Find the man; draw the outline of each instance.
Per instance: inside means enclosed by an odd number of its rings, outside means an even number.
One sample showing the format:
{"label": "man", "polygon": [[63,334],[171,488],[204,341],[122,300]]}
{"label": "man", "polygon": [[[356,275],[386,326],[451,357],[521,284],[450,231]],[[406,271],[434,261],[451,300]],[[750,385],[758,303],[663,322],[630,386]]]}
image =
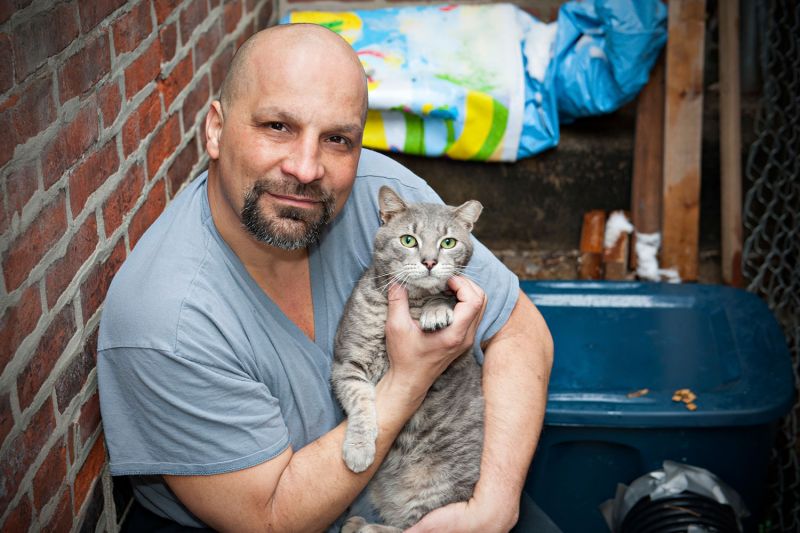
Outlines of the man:
{"label": "man", "polygon": [[480,478],[472,500],[433,511],[418,524],[416,531],[508,531],[517,521],[520,494],[541,426],[552,354],[551,338],[539,313],[518,289],[515,278],[480,245],[473,260],[490,297],[474,282],[457,276],[449,282],[458,299],[453,324],[438,333],[423,333],[409,317],[406,292],[393,286],[386,329],[391,368],[377,385],[378,437],[375,463],[363,474],[350,473],[341,457],[345,423],[328,386],[333,337],[345,301],[370,257],[371,240],[378,224],[376,191],[387,182],[410,201],[439,201],[420,179],[381,155],[360,151],[367,97],[365,74],[353,50],[337,34],[315,25],[273,27],[250,38],[236,55],[218,101],[213,102],[206,121],[209,172],[189,185],[144,235],[112,283],[105,305],[99,340],[98,380],[112,475],[131,475],[136,498],[150,513],[187,526],[236,531],[320,531],[337,521],[367,485],[400,429],[418,407],[432,382],[460,353],[483,340],[486,435]]}

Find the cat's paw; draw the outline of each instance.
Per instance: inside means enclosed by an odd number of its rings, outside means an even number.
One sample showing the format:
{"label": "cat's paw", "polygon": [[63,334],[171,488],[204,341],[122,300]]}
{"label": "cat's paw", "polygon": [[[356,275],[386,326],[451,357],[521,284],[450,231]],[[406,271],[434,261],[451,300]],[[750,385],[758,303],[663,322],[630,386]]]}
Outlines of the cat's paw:
{"label": "cat's paw", "polygon": [[364,526],[368,524],[365,519],[359,516],[355,516],[347,519],[341,529],[341,533],[357,533]]}
{"label": "cat's paw", "polygon": [[355,473],[360,473],[366,470],[373,463],[375,455],[375,448],[376,432],[362,431],[352,431],[348,427],[343,447],[343,458],[348,468]]}
{"label": "cat's paw", "polygon": [[420,316],[420,326],[422,330],[430,332],[440,330],[450,325],[453,321],[453,311],[448,305],[441,305],[439,306],[431,307],[424,309]]}

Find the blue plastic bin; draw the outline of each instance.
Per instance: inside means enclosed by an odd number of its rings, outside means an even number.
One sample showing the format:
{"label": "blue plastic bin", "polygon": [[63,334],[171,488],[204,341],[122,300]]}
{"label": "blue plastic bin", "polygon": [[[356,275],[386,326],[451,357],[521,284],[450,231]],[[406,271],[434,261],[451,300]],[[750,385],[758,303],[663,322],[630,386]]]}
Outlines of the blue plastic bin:
{"label": "blue plastic bin", "polygon": [[[710,470],[739,492],[754,516],[745,525],[752,530],[761,512],[770,451],[779,419],[789,411],[795,396],[790,358],[784,336],[766,304],[748,292],[721,286],[601,282],[525,282],[520,285],[542,312],[555,339],[555,357],[544,429],[525,489],[565,533],[608,532],[597,505],[614,496],[618,482],[628,484],[641,475],[661,467],[665,459],[696,465]],[[672,401],[673,392],[686,387],[696,394],[697,411],[689,411],[684,403]],[[649,393],[640,397],[628,397],[628,393],[647,388]]]}

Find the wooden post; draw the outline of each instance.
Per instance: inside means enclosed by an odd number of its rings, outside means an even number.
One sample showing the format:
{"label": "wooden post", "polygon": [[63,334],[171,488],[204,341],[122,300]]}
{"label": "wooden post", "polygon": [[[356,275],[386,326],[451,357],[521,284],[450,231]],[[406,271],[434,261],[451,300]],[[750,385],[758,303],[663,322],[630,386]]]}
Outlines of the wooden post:
{"label": "wooden post", "polygon": [[605,280],[623,280],[628,278],[629,255],[635,255],[630,253],[630,236],[626,228],[622,228],[618,219],[616,225],[613,221],[613,217],[624,217],[627,226],[630,224],[630,214],[623,211],[615,211],[610,214],[606,224],[606,234],[609,235],[609,228],[614,227],[621,230],[612,244],[604,240],[603,265]]}
{"label": "wooden post", "polygon": [[579,279],[602,279],[602,265],[604,246],[604,238],[605,222],[606,216],[604,210],[593,210],[585,213],[582,227],[580,247],[579,270]]}
{"label": "wooden post", "polygon": [[[632,222],[638,233],[655,233],[661,231],[661,212],[663,177],[664,109],[664,76],[665,62],[663,52],[651,71],[649,81],[638,95],[631,197],[631,212]],[[631,268],[635,270],[637,263],[636,253],[631,253]],[[631,249],[635,251],[635,234],[631,240]]]}
{"label": "wooden post", "polygon": [[684,281],[696,281],[698,271],[698,255],[702,129],[704,48],[706,7],[705,0],[670,0],[666,62],[666,85],[664,147],[662,239],[661,265],[667,268],[676,267]]}
{"label": "wooden post", "polygon": [[742,286],[741,263],[742,241],[742,222],[741,218],[742,196],[741,165],[741,123],[739,49],[739,0],[726,0],[718,3],[719,15],[719,49],[720,105],[721,187],[721,266],[723,282],[730,285]]}

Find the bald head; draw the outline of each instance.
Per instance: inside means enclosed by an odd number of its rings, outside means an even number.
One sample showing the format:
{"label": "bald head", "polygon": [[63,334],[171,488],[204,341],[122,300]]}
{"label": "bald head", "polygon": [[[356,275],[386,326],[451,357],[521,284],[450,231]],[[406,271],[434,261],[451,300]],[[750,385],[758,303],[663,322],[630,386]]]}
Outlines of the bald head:
{"label": "bald head", "polygon": [[238,98],[256,87],[255,78],[263,71],[279,70],[283,67],[312,59],[324,59],[326,66],[336,69],[342,83],[353,83],[353,90],[363,92],[363,118],[366,119],[367,103],[367,79],[357,55],[350,45],[336,33],[324,27],[314,24],[288,24],[270,27],[251,36],[239,49],[235,54],[221,88],[220,101],[225,108],[234,105]]}

